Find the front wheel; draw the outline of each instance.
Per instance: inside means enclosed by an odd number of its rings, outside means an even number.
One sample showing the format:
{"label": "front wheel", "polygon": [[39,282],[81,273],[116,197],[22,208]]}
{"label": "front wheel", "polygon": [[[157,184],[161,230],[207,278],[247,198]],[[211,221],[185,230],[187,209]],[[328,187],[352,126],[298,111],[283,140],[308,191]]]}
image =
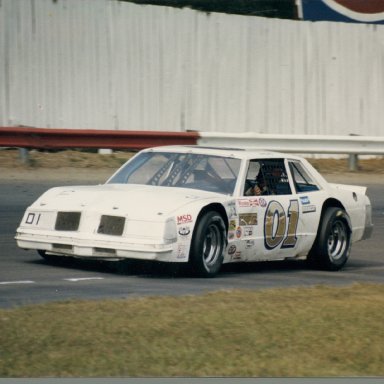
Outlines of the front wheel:
{"label": "front wheel", "polygon": [[200,218],[197,224],[192,238],[190,256],[190,265],[194,273],[202,277],[214,277],[219,271],[223,262],[225,246],[226,244],[226,227],[223,219],[220,214],[215,211],[209,211]]}
{"label": "front wheel", "polygon": [[48,261],[52,261],[52,256],[47,254],[45,250],[37,250],[37,252],[44,260]]}
{"label": "front wheel", "polygon": [[47,253],[45,250],[37,250],[38,254],[46,261],[49,263],[53,264],[57,264],[61,262],[64,258],[59,256],[48,254]]}
{"label": "front wheel", "polygon": [[316,266],[326,270],[336,271],[342,268],[347,261],[350,253],[351,243],[351,232],[348,223],[349,221],[347,213],[343,209],[335,207],[328,207],[324,213],[319,226],[317,237],[310,256],[310,261]]}

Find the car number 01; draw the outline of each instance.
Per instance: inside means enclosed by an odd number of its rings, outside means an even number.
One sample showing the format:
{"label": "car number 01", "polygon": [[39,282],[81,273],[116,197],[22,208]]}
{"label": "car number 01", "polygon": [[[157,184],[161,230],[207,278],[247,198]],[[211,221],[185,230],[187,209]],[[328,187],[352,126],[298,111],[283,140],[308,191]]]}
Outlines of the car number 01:
{"label": "car number 01", "polygon": [[290,200],[290,204],[288,210],[288,227],[286,236],[285,237],[286,230],[287,216],[283,207],[278,201],[271,201],[268,206],[266,212],[264,224],[264,237],[265,247],[270,250],[275,248],[282,243],[281,248],[290,248],[294,247],[297,241],[296,233],[299,215],[299,207],[298,200]]}

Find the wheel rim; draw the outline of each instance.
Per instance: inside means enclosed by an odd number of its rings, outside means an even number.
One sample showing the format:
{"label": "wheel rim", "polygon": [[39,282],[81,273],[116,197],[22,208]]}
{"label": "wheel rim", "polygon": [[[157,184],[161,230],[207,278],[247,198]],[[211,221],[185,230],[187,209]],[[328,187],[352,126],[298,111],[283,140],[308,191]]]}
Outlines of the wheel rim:
{"label": "wheel rim", "polygon": [[217,225],[211,224],[207,229],[204,241],[203,250],[203,257],[204,265],[208,268],[214,265],[221,254],[222,242],[222,237],[221,232]]}
{"label": "wheel rim", "polygon": [[328,239],[328,255],[332,261],[337,261],[343,258],[348,242],[348,233],[345,225],[343,221],[338,220],[333,223]]}

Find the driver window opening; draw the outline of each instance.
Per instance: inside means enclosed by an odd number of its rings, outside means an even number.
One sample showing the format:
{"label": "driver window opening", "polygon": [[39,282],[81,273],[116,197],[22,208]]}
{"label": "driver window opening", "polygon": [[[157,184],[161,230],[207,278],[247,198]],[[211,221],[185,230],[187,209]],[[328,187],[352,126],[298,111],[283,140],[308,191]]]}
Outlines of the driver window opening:
{"label": "driver window opening", "polygon": [[287,174],[283,159],[261,159],[257,160],[251,160],[249,164],[244,190],[244,196],[283,195],[291,194],[291,189],[289,183]]}

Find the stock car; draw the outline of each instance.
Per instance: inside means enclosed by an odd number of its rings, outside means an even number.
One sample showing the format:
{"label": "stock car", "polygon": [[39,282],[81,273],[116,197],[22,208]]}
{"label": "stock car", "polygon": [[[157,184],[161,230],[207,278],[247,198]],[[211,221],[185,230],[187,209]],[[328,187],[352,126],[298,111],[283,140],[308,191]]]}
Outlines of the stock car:
{"label": "stock car", "polygon": [[[352,243],[369,238],[372,232],[371,203],[363,186],[328,183],[305,158],[288,154],[237,148],[218,148],[194,146],[163,146],[143,150],[137,153],[120,168],[103,185],[56,187],[48,190],[26,209],[15,236],[18,246],[23,249],[35,249],[43,258],[50,259],[60,256],[88,259],[117,260],[128,259],[151,260],[185,264],[196,276],[212,277],[218,274],[223,263],[231,263],[294,259],[306,259],[314,267],[329,270],[340,270],[348,260]],[[264,184],[262,189],[255,187],[262,177]]]}

